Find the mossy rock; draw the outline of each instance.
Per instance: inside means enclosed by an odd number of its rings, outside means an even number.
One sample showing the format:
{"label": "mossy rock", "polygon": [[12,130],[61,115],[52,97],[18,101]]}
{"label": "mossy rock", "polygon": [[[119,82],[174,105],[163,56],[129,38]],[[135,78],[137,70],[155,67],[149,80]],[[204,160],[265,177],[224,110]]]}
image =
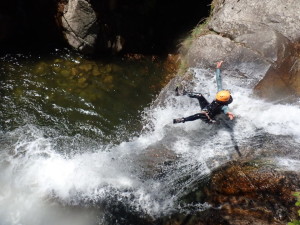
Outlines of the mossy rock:
{"label": "mossy rock", "polygon": [[98,66],[96,65],[94,65],[92,71],[92,75],[95,76],[100,76],[101,75],[101,71],[100,71]]}
{"label": "mossy rock", "polygon": [[48,70],[48,66],[49,67],[47,63],[43,62],[41,62],[37,64],[33,71],[34,73],[40,75],[44,73]]}
{"label": "mossy rock", "polygon": [[70,71],[65,69],[60,72],[62,76],[67,77],[71,76],[70,75]]}
{"label": "mossy rock", "polygon": [[92,70],[93,69],[93,65],[89,63],[87,64],[81,64],[79,67],[79,69],[85,72],[88,72]]}

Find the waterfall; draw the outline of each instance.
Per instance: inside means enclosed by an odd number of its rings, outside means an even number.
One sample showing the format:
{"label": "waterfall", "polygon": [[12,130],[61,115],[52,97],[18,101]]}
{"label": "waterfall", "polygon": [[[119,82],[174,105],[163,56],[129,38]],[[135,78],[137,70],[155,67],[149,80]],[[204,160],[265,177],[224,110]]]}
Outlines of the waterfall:
{"label": "waterfall", "polygon": [[[235,121],[229,121],[222,117],[220,125],[208,125],[199,120],[180,124],[172,124],[173,118],[191,115],[199,111],[198,102],[185,96],[168,95],[164,105],[145,108],[141,114],[143,122],[143,128],[140,132],[116,143],[108,143],[96,138],[97,134],[105,135],[100,125],[84,126],[84,121],[69,121],[67,116],[60,119],[51,110],[42,113],[43,107],[37,104],[54,104],[39,94],[30,89],[28,70],[24,82],[29,94],[24,96],[39,99],[33,104],[28,99],[19,104],[15,96],[5,95],[1,103],[2,113],[0,137],[1,149],[0,156],[0,220],[3,225],[20,224],[61,224],[68,225],[109,224],[107,217],[110,208],[126,206],[125,212],[135,212],[153,217],[163,216],[174,210],[184,210],[185,206],[177,203],[193,184],[204,181],[212,170],[233,159],[240,157],[235,150],[237,145],[242,157],[248,156],[258,157],[262,153],[277,160],[279,165],[288,167],[292,170],[299,168],[300,116],[300,109],[298,105],[280,104],[266,102],[254,96],[251,89],[239,86],[241,81],[225,76],[222,84],[231,91],[234,100],[229,109],[236,115]],[[216,86],[213,73],[199,68],[190,68],[195,76],[196,85],[192,91],[201,92],[209,101],[213,100],[216,92]],[[96,111],[92,103],[81,98],[82,104],[76,106],[77,120],[86,115],[103,119]],[[1,81],[2,92],[6,94],[17,88],[9,77]],[[49,123],[37,124],[35,114],[45,117]],[[75,110],[61,104],[59,110],[65,113]],[[194,205],[199,210],[204,210],[211,206],[207,204]],[[13,117],[22,111],[22,122],[18,123],[19,118]],[[119,133],[126,133],[126,127],[121,127]],[[5,110],[9,111],[12,118],[8,118]],[[90,138],[90,130],[95,130]],[[53,91],[62,92],[54,87]],[[11,105],[7,104],[11,101],[16,101]],[[51,121],[56,125],[50,127]],[[6,124],[12,124],[8,129]],[[71,133],[68,129],[75,129]]]}

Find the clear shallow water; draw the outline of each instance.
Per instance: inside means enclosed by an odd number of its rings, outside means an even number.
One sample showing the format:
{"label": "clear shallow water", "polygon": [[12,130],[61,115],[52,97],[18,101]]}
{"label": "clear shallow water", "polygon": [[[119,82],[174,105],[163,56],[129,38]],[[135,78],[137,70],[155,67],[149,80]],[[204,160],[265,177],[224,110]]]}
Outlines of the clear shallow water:
{"label": "clear shallow water", "polygon": [[142,57],[138,59],[131,57],[121,59],[117,58],[105,61],[100,59],[86,59],[73,53],[61,49],[48,55],[29,55],[19,54],[7,55],[1,58],[1,104],[1,120],[1,128],[8,131],[30,123],[41,127],[46,127],[48,133],[52,127],[54,133],[60,132],[64,135],[74,136],[78,134],[101,141],[113,142],[115,140],[121,140],[133,132],[140,131],[140,126],[141,111],[150,103],[161,87],[167,74],[162,60],[152,57]]}
{"label": "clear shallow water", "polygon": [[[235,145],[239,146],[243,156],[249,149],[254,157],[266,148],[267,156],[277,156],[280,152],[272,153],[277,143],[274,139],[288,144],[288,154],[283,151],[285,158],[281,158],[280,165],[286,165],[293,158],[293,165],[297,165],[299,158],[294,158],[299,152],[300,131],[299,106],[271,104],[254,98],[250,89],[238,87],[240,81],[224,76],[224,88],[230,88],[235,99],[230,108],[238,116],[235,122],[225,121],[232,129],[222,125],[208,126],[200,121],[174,125],[171,119],[194,114],[200,109],[197,102],[184,96],[177,97],[170,95],[163,106],[148,107],[155,95],[155,86],[158,82],[156,73],[147,67],[146,74],[140,75],[140,70],[145,71],[146,65],[134,63],[136,72],[127,72],[123,70],[108,69],[100,75],[93,76],[94,65],[80,68],[81,57],[58,53],[58,60],[55,54],[42,66],[34,61],[40,61],[32,56],[8,56],[4,58],[1,73],[1,130],[0,135],[1,151],[0,164],[1,168],[0,179],[0,219],[3,224],[76,224],[80,225],[99,224],[130,224],[127,215],[132,214],[157,217],[175,210],[186,210],[191,206],[182,204],[178,205],[178,199],[185,195],[194,184],[209,174],[211,170],[237,156]],[[199,69],[190,69],[195,75],[197,84],[194,91],[202,92],[209,100],[213,100],[216,87],[213,73]],[[77,77],[61,70],[56,71],[56,67],[76,68],[77,72],[87,70],[85,74]],[[199,204],[192,207],[203,210],[210,205]],[[102,64],[105,69],[111,64]],[[282,113],[290,115],[282,118]],[[98,91],[105,94],[98,96]],[[130,61],[126,66],[131,67]],[[285,136],[289,137],[289,144]]]}

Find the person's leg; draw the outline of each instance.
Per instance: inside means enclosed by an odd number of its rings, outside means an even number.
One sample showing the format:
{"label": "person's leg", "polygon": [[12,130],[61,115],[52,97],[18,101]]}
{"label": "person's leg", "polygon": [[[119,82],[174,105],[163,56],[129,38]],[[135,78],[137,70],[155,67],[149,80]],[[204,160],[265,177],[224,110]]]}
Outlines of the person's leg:
{"label": "person's leg", "polygon": [[193,121],[199,119],[200,119],[205,122],[207,123],[211,123],[211,120],[204,114],[206,113],[198,113],[191,116],[187,117],[186,117],[175,119],[174,118],[173,123],[183,123],[187,121]]}
{"label": "person's leg", "polygon": [[190,92],[186,94],[191,98],[197,98],[197,99],[199,102],[201,109],[204,109],[209,103],[206,99],[201,93]]}
{"label": "person's leg", "polygon": [[211,120],[203,113],[199,113],[195,114],[191,116],[183,118],[185,121],[193,121],[199,119],[200,119],[205,122],[207,123]]}
{"label": "person's leg", "polygon": [[202,95],[197,98],[199,102],[200,106],[202,110],[208,105],[209,105],[209,103],[203,95]]}

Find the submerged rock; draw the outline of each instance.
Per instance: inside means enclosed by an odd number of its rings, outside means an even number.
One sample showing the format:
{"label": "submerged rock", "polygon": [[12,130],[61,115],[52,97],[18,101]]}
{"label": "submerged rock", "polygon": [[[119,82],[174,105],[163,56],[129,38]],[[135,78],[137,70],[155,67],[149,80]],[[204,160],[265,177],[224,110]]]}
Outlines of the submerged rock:
{"label": "submerged rock", "polygon": [[174,152],[159,145],[153,145],[155,146],[150,146],[141,154],[139,154],[134,157],[136,161],[135,164],[140,166],[138,167],[142,168],[140,173],[142,177],[153,178],[155,178],[154,179],[158,177],[163,176],[164,172],[165,171],[167,166],[172,164],[176,161],[178,157]]}

